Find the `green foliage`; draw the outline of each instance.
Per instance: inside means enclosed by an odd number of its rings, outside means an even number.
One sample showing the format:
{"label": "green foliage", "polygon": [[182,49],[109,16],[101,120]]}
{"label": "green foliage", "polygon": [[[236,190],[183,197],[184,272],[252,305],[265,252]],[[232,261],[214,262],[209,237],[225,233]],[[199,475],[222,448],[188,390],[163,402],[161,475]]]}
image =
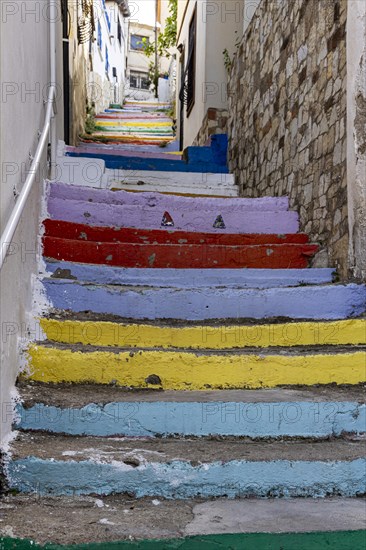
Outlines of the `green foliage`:
{"label": "green foliage", "polygon": [[95,110],[95,106],[93,102],[91,106],[87,101],[86,107],[86,111],[87,115],[85,122],[85,133],[89,135],[94,133],[96,129]]}
{"label": "green foliage", "polygon": [[[178,0],[169,0],[169,9],[170,15],[166,19],[164,32],[158,34],[157,47],[159,56],[169,58],[172,54],[168,51],[176,44],[177,30],[177,12]],[[150,41],[145,36],[140,43],[142,46],[144,52],[149,58],[155,54],[155,41]]]}

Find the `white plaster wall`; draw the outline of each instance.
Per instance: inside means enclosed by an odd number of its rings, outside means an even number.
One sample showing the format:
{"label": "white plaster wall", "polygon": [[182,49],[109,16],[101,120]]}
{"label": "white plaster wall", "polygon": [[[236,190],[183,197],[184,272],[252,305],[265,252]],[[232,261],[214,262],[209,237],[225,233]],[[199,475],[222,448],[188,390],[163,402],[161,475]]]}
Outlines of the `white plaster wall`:
{"label": "white plaster wall", "polygon": [[362,0],[354,0],[348,2],[347,23],[347,174],[350,244],[349,252],[351,265],[355,276],[366,281],[366,3]]}
{"label": "white plaster wall", "polygon": [[[1,169],[0,203],[1,231],[3,231],[15,203],[13,191],[14,187],[20,190],[24,182],[29,164],[28,158],[29,152],[34,153],[37,145],[37,130],[42,130],[46,108],[42,100],[47,96],[49,79],[48,38],[49,32],[48,11],[43,9],[48,3],[34,0],[23,2],[4,2],[1,2],[0,34],[1,40],[1,135],[0,163]],[[8,437],[11,428],[10,397],[20,367],[19,342],[28,335],[25,327],[32,304],[31,279],[37,268],[37,255],[39,250],[37,245],[42,181],[47,174],[46,160],[44,157],[37,179],[29,198],[11,246],[10,253],[0,273],[1,324],[0,363],[0,445]],[[59,138],[63,137],[62,89],[59,85],[57,126]],[[61,13],[58,12],[57,35],[59,68],[58,77],[61,83]]]}
{"label": "white plaster wall", "polygon": [[[179,3],[179,15],[178,20],[182,21],[177,43],[185,46],[186,55],[185,63],[187,62],[188,50],[189,24],[196,4],[197,6],[196,87],[195,105],[189,115],[185,114],[184,127],[184,147],[192,144],[199,131],[208,108],[227,108],[227,73],[224,63],[223,50],[227,49],[231,58],[232,58],[236,50],[235,44],[241,40],[243,29],[243,0],[219,0],[215,1],[203,0],[189,0],[188,6],[184,3]],[[180,74],[178,80],[178,89],[180,85]]]}

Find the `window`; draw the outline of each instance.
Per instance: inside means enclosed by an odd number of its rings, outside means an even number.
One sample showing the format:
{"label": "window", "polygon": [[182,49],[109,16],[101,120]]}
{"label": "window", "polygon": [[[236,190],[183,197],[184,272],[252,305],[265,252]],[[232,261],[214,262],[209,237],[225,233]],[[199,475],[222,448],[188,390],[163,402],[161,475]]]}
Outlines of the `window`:
{"label": "window", "polygon": [[110,69],[109,58],[108,49],[106,45],[105,50],[105,69],[108,77],[109,73],[109,67]]}
{"label": "window", "polygon": [[131,49],[134,50],[142,51],[143,49],[143,38],[148,44],[149,42],[149,37],[144,36],[140,35],[131,35],[130,44]]}
{"label": "window", "polygon": [[119,19],[118,17],[117,26],[117,35],[118,41],[121,47],[122,41],[122,27]]}
{"label": "window", "polygon": [[102,52],[102,30],[100,22],[98,22],[98,35],[97,42],[98,46]]}
{"label": "window", "polygon": [[130,74],[130,78],[129,79],[130,83],[130,87],[132,88],[144,90],[149,90],[151,82],[150,82],[148,74],[144,73],[139,73],[135,72]]}
{"label": "window", "polygon": [[189,114],[192,109],[195,102],[195,83],[196,61],[196,28],[197,12],[195,9],[189,28],[189,40],[188,61],[188,65],[187,70],[188,74],[187,99],[187,114]]}

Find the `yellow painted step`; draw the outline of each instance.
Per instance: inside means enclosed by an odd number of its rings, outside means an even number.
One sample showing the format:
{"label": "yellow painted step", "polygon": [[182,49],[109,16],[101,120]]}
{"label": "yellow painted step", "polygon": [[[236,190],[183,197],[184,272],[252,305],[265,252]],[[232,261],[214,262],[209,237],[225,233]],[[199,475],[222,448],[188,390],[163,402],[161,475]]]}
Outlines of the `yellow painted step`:
{"label": "yellow painted step", "polygon": [[366,381],[366,353],[362,351],[350,353],[294,355],[261,355],[243,354],[201,355],[185,352],[149,351],[122,351],[118,353],[99,351],[85,352],[34,345],[29,349],[31,379],[36,381],[57,383],[61,382],[111,384],[140,388],[151,387],[146,380],[151,375],[159,376],[163,389],[180,390],[197,390],[227,388],[269,388],[283,385],[346,384],[358,384]]}
{"label": "yellow painted step", "polygon": [[106,126],[115,126],[138,127],[171,127],[173,123],[169,122],[129,122],[126,120],[121,121],[117,120],[112,121],[108,120],[97,119],[97,125]]}
{"label": "yellow painted step", "polygon": [[181,327],[159,326],[143,324],[123,324],[108,322],[101,322],[64,321],[42,318],[40,321],[41,327],[49,340],[70,344],[88,344],[105,347],[109,346],[149,348],[176,348],[221,350],[234,348],[279,346],[283,347],[325,345],[349,345],[366,344],[366,320],[346,320],[330,322],[306,322],[275,324],[224,326],[197,326]]}

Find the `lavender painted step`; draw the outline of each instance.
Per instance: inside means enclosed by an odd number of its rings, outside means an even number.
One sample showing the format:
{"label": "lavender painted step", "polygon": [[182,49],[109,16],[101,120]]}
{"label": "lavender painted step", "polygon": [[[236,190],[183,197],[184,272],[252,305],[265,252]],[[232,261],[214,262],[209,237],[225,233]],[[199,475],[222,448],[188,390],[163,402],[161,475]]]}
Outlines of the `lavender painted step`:
{"label": "lavender painted step", "polygon": [[341,285],[311,286],[294,288],[242,289],[193,288],[187,289],[152,288],[120,288],[85,284],[75,281],[56,279],[44,279],[43,284],[46,295],[54,308],[70,310],[75,312],[90,311],[97,313],[107,313],[134,319],[171,319],[194,320],[251,318],[256,319],[283,317],[298,319],[341,319],[360,316],[366,312],[366,285]]}
{"label": "lavender painted step", "polygon": [[113,147],[114,150],[135,152],[138,147],[138,151],[153,152],[161,153],[163,150],[165,153],[172,152],[179,152],[179,145],[176,141],[170,142],[166,147],[162,148],[156,145],[150,145],[146,144],[137,146],[133,144],[123,143],[116,143],[108,145],[103,143],[90,141],[90,142],[85,141],[81,140],[83,147],[94,147],[105,151],[109,151],[109,147]]}
{"label": "lavender painted step", "polygon": [[193,288],[225,286],[227,288],[260,288],[287,287],[308,284],[324,284],[332,282],[333,269],[324,268],[302,269],[171,269],[160,269],[124,268],[84,264],[62,261],[46,262],[46,269],[48,273],[64,274],[63,277],[71,276],[78,280],[93,283],[111,285]]}
{"label": "lavender painted step", "polygon": [[157,206],[164,208],[175,208],[199,211],[213,209],[223,211],[237,212],[248,211],[256,212],[259,211],[288,211],[289,203],[288,197],[236,198],[208,198],[175,196],[149,192],[133,193],[124,190],[116,191],[88,188],[75,185],[71,186],[61,183],[51,183],[48,191],[49,197],[65,200],[72,200],[111,204],[146,206],[150,207]]}
{"label": "lavender painted step", "polygon": [[[227,209],[196,210],[196,211],[169,208],[169,213],[174,221],[174,229],[194,232],[221,233],[225,231],[229,233],[248,233],[277,234],[297,233],[299,229],[298,214],[294,212],[259,212],[246,211],[244,216],[242,212],[232,212]],[[82,201],[55,199],[51,197],[48,202],[48,211],[51,218],[70,222],[85,223],[89,225],[157,229],[161,228],[165,207],[161,206],[153,207],[145,207],[130,205],[115,205],[101,204]],[[218,229],[213,227],[217,217],[222,214],[226,229]]]}

